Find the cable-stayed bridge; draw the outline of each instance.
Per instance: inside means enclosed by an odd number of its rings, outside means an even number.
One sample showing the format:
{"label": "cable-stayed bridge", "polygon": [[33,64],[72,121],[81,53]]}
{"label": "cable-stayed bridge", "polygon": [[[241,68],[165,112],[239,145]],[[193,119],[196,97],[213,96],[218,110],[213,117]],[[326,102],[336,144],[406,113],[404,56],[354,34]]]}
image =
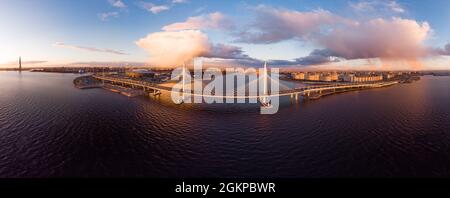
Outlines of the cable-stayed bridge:
{"label": "cable-stayed bridge", "polygon": [[[315,86],[308,86],[300,88],[296,88],[287,90],[283,90],[273,93],[268,91],[267,86],[268,81],[264,80],[264,87],[261,94],[248,94],[240,95],[236,93],[233,95],[218,94],[214,95],[211,94],[197,93],[193,90],[186,89],[186,86],[183,82],[183,87],[179,91],[175,91],[170,87],[162,86],[157,84],[144,81],[129,79],[125,78],[97,75],[93,75],[92,77],[103,82],[106,82],[123,86],[131,87],[137,89],[141,89],[144,91],[157,95],[162,93],[162,91],[173,92],[177,92],[183,95],[183,97],[195,97],[212,98],[235,99],[245,99],[258,98],[263,103],[267,98],[274,97],[289,96],[296,99],[300,96],[308,97],[337,92],[354,90],[359,89],[364,89],[384,87],[399,83],[397,81],[383,82],[359,83],[349,83],[331,84]],[[273,80],[269,78],[271,82]]]}

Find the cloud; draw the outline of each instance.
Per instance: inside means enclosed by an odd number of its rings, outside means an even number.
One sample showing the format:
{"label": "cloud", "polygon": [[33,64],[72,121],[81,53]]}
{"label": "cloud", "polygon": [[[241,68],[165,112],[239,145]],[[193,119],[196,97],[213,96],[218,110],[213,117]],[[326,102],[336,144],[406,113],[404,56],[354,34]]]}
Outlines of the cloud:
{"label": "cloud", "polygon": [[[265,6],[258,6],[255,10],[257,16],[250,26],[247,31],[241,32],[234,34],[236,41],[245,43],[268,44],[288,40],[297,40],[311,44],[321,48],[313,51],[307,56],[298,58],[293,61],[288,61],[285,63],[294,63],[303,65],[312,64],[318,64],[327,62],[335,62],[344,59],[363,59],[378,58],[411,60],[420,58],[428,55],[429,51],[425,45],[425,41],[429,36],[432,30],[427,22],[419,22],[414,20],[395,17],[386,19],[378,18],[367,20],[362,19],[356,20],[339,16],[325,10],[317,10],[309,12],[302,12],[276,8]],[[366,8],[366,4],[360,3],[357,7],[361,9]],[[393,8],[398,4],[390,3]]]}
{"label": "cloud", "polygon": [[444,51],[443,55],[444,54],[445,55],[449,55],[450,57],[450,43],[449,43],[445,46]]}
{"label": "cloud", "polygon": [[304,57],[298,58],[295,61],[296,64],[305,65],[314,65],[332,62],[340,62],[339,55],[329,49],[317,49],[315,50],[314,50],[308,55]]}
{"label": "cloud", "polygon": [[118,50],[108,49],[107,48],[103,49],[92,47],[81,46],[73,45],[66,44],[62,42],[57,42],[53,44],[53,46],[58,47],[63,47],[72,49],[85,50],[83,51],[97,52],[113,54],[118,55],[129,55],[126,53]]}
{"label": "cloud", "polygon": [[123,2],[122,0],[108,0],[108,1],[113,7],[122,8],[122,9],[127,7]]}
{"label": "cloud", "polygon": [[196,13],[200,13],[207,9],[207,6],[200,6],[202,7],[198,7],[197,10],[196,8],[194,12]]}
{"label": "cloud", "polygon": [[359,1],[361,2],[354,3],[350,2],[350,7],[357,11],[369,10],[370,8],[370,10],[374,9],[373,7],[373,3],[365,1]]}
{"label": "cloud", "polygon": [[392,1],[388,3],[387,6],[393,11],[399,13],[404,13],[405,11],[405,9],[399,5],[396,1]]}
{"label": "cloud", "polygon": [[[317,49],[313,51],[308,55],[304,57],[298,58],[294,61],[294,64],[305,65],[314,65],[334,62],[338,62],[342,60],[367,59],[380,58],[386,60],[403,60],[412,63],[423,57],[430,55],[430,50],[424,44],[431,30],[427,22],[419,23],[413,20],[394,18],[390,20],[380,19],[375,19],[350,26],[346,26],[341,28],[337,28],[324,35],[318,35],[314,38],[315,42],[321,46],[325,47],[325,49]],[[442,49],[437,53],[445,55],[446,50]],[[447,46],[450,53],[450,46]],[[389,29],[389,33],[385,32]]]}
{"label": "cloud", "polygon": [[279,9],[267,6],[261,5],[254,9],[256,14],[256,18],[254,22],[250,24],[247,30],[235,34],[236,40],[237,42],[252,43],[272,43],[295,38],[300,38],[305,39],[313,34],[320,32],[322,27],[327,25],[331,25],[339,23],[346,23],[343,18],[333,14],[331,12],[321,9],[309,12],[302,12],[283,9]]}
{"label": "cloud", "polygon": [[34,60],[30,61],[22,61],[22,64],[41,64],[49,62],[48,61]]}
{"label": "cloud", "polygon": [[151,6],[153,7],[149,8],[149,12],[150,10],[153,14],[157,14],[163,11],[171,9],[169,7],[164,5],[159,5],[161,6]]}
{"label": "cloud", "polygon": [[116,18],[119,17],[119,13],[117,12],[104,12],[106,13],[102,13],[98,14],[99,19],[102,21],[107,21],[110,20],[108,19],[112,17]]}
{"label": "cloud", "polygon": [[[22,65],[33,64],[41,64],[49,62],[47,61],[37,60],[25,61],[21,60],[23,61],[21,61]],[[17,65],[18,63],[18,61],[12,61],[5,64]]]}
{"label": "cloud", "polygon": [[171,8],[177,4],[187,3],[189,1],[185,0],[173,0],[165,4],[157,5],[153,3],[149,2],[140,1],[138,4],[140,7],[154,14],[158,14],[164,11],[170,10]]}
{"label": "cloud", "polygon": [[162,29],[166,31],[190,30],[214,29],[229,28],[230,28],[231,24],[222,13],[218,12],[214,12],[207,15],[196,16],[194,17],[189,17],[186,21],[177,23],[174,23],[163,27]]}
{"label": "cloud", "polygon": [[350,2],[349,4],[351,8],[355,11],[360,12],[376,12],[374,11],[381,12],[405,13],[405,10],[400,4],[395,1],[380,0],[376,1],[374,0],[370,0],[372,1],[361,1],[354,3],[355,2]]}
{"label": "cloud", "polygon": [[101,13],[98,14],[98,18],[102,21],[107,21],[111,18],[117,18],[120,16],[120,12],[124,10],[127,6],[124,4],[122,0],[108,0],[109,4],[114,7],[119,8],[121,9],[118,11],[105,12]]}
{"label": "cloud", "polygon": [[[49,63],[48,61],[38,60],[31,60],[27,61],[22,58],[21,65],[22,63],[22,67],[28,67],[41,66]],[[18,60],[16,60],[8,62],[0,63],[0,67],[7,68],[17,68],[18,66]]]}
{"label": "cloud", "polygon": [[450,43],[446,44],[443,48],[438,48],[430,49],[431,52],[435,55],[439,55],[450,56]]}
{"label": "cloud", "polygon": [[150,12],[154,14],[157,14],[161,12],[166,11],[170,9],[170,6],[168,5],[156,5],[152,3],[144,2],[142,2],[140,3],[141,7]]}
{"label": "cloud", "polygon": [[[450,44],[441,49],[429,49],[425,44],[432,31],[428,23],[399,17],[361,19],[354,19],[343,17],[322,9],[304,12],[261,5],[253,8],[256,18],[247,26],[245,31],[237,32],[230,25],[225,16],[218,12],[188,18],[186,21],[170,24],[163,27],[164,31],[152,33],[136,42],[138,46],[146,50],[150,55],[150,63],[159,66],[172,66],[179,65],[195,57],[207,57],[216,62],[252,65],[260,65],[263,61],[249,57],[240,47],[223,44],[213,44],[201,30],[210,29],[225,29],[232,35],[237,42],[256,44],[269,44],[289,40],[295,40],[318,47],[308,55],[291,60],[272,60],[268,61],[271,65],[288,66],[304,66],[333,64],[337,62],[351,60],[364,60],[378,59],[386,63],[402,62],[417,67],[422,64],[418,60],[433,54],[446,55],[450,54]],[[390,9],[398,8],[398,3],[386,2]],[[367,4],[359,4],[360,9],[366,8]]]}
{"label": "cloud", "polygon": [[246,55],[240,47],[218,43],[219,44],[210,43],[208,36],[200,30],[211,29],[231,28],[232,26],[231,22],[227,20],[225,16],[220,12],[216,12],[205,15],[197,16],[193,17],[189,17],[186,21],[167,25],[162,28],[163,31],[151,33],[136,42],[138,46],[146,50],[150,55],[150,64],[157,66],[178,66],[196,57],[201,57],[224,60],[255,61],[247,55]]}
{"label": "cloud", "polygon": [[209,53],[211,47],[206,35],[197,30],[184,30],[186,31],[170,32],[160,32],[152,33],[141,39],[136,42],[137,45],[150,53],[150,63],[161,66],[173,66],[180,65],[184,62],[198,56],[203,56]]}
{"label": "cloud", "polygon": [[65,64],[65,65],[77,67],[109,67],[113,66],[111,67],[136,66],[149,66],[149,65],[143,62],[129,62],[125,61],[113,62],[105,62],[93,61],[89,61],[87,62],[74,62]]}
{"label": "cloud", "polygon": [[398,18],[393,18],[388,20],[379,18],[340,28],[335,28],[328,34],[324,35],[320,35],[316,38],[318,43],[334,52],[335,55],[348,59],[369,58],[403,58],[405,59],[421,57],[427,54],[426,48],[423,42],[428,38],[431,28],[427,22],[420,23],[414,20]]}
{"label": "cloud", "polygon": [[244,54],[243,50],[239,47],[230,45],[222,44],[218,44],[212,45],[211,43],[211,49],[206,55],[205,53],[205,57],[213,58],[232,59],[251,59],[248,55]]}
{"label": "cloud", "polygon": [[[328,49],[314,49],[309,55],[291,60],[268,60],[267,63],[271,65],[282,66],[303,66],[316,65],[325,64],[329,63],[342,61],[343,59],[339,57],[332,51]],[[249,63],[255,66],[260,66],[262,65],[264,61],[255,59],[248,58],[243,60],[248,64]],[[237,62],[241,62],[243,61],[239,61]]]}
{"label": "cloud", "polygon": [[244,55],[241,49],[237,47],[221,44],[212,44],[208,39],[207,35],[198,30],[183,30],[179,31],[169,31],[152,33],[141,39],[136,42],[138,46],[146,50],[150,55],[150,64],[157,66],[178,66],[195,57],[203,57],[229,59],[249,59],[248,56]]}
{"label": "cloud", "polygon": [[174,4],[187,3],[187,0],[172,0],[173,5]]}

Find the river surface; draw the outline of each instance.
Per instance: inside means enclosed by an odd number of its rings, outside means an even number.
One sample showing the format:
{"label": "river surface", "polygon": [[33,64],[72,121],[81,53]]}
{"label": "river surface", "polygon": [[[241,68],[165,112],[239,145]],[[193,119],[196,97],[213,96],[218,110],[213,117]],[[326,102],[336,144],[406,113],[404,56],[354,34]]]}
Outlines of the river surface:
{"label": "river surface", "polygon": [[77,75],[72,74],[15,72],[0,72],[0,177],[226,177],[450,177],[450,77],[438,77],[426,76],[417,82],[376,89],[357,91],[333,95],[312,101],[291,101],[289,97],[283,98],[279,111],[273,115],[260,115],[258,105],[173,105],[164,94],[159,98],[140,97],[130,98],[101,89],[80,90],[74,87],[72,81]]}

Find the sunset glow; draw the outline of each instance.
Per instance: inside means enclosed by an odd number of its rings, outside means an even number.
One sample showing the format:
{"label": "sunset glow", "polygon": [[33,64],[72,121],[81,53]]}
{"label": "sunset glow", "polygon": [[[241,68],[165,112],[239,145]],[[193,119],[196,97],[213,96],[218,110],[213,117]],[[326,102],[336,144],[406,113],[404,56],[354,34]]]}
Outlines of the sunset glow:
{"label": "sunset glow", "polygon": [[103,65],[148,65],[156,67],[175,67],[198,56],[209,58],[211,63],[253,66],[260,66],[263,61],[282,67],[307,68],[360,69],[406,69],[415,70],[438,69],[448,69],[450,64],[450,27],[445,23],[450,14],[448,1],[434,1],[432,5],[421,1],[408,2],[387,0],[383,1],[362,0],[358,1],[290,1],[276,2],[267,0],[240,2],[236,1],[228,2],[211,1],[206,4],[199,1],[133,1],[121,0],[87,1],[69,1],[43,0],[38,2],[5,0],[0,9],[0,17],[4,19],[0,25],[0,67],[15,67],[19,56],[23,57],[25,67],[42,66],[69,66],[75,63],[97,63]]}

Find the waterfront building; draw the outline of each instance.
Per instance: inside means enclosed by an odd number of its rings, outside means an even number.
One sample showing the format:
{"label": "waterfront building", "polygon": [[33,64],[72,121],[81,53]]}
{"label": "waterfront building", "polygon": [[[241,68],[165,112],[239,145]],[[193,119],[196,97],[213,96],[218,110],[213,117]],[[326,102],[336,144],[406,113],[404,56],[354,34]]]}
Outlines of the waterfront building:
{"label": "waterfront building", "polygon": [[335,72],[326,73],[316,72],[294,72],[290,74],[291,78],[291,79],[298,80],[318,81],[326,81],[324,82],[338,81],[339,79],[339,77],[337,73]]}
{"label": "waterfront building", "polygon": [[305,74],[305,79],[311,81],[319,81],[320,79],[320,75],[317,73],[309,73]]}
{"label": "waterfront building", "polygon": [[334,72],[330,74],[331,81],[338,81],[338,74],[335,72]]}
{"label": "waterfront building", "polygon": [[355,75],[353,74],[346,74],[342,76],[342,80],[346,82],[354,82]]}
{"label": "waterfront building", "polygon": [[331,76],[327,74],[324,74],[320,76],[320,81],[324,81],[328,82],[332,81],[331,78]]}
{"label": "waterfront building", "polygon": [[154,77],[155,75],[155,73],[151,71],[143,69],[135,69],[137,70],[128,71],[126,72],[126,76],[130,77],[131,78],[137,78],[150,77]]}
{"label": "waterfront building", "polygon": [[321,74],[320,77],[320,81],[330,82],[333,81],[338,81],[338,77],[337,73],[324,73],[326,74]]}
{"label": "waterfront building", "polygon": [[388,80],[396,76],[394,75],[396,74],[390,73],[384,73],[383,76],[383,80]]}
{"label": "waterfront building", "polygon": [[348,74],[343,76],[343,81],[348,82],[359,82],[357,83],[364,82],[372,82],[379,81],[383,80],[383,76],[381,75],[362,75]]}
{"label": "waterfront building", "polygon": [[305,73],[301,72],[297,72],[299,73],[291,73],[291,78],[295,80],[305,80]]}

